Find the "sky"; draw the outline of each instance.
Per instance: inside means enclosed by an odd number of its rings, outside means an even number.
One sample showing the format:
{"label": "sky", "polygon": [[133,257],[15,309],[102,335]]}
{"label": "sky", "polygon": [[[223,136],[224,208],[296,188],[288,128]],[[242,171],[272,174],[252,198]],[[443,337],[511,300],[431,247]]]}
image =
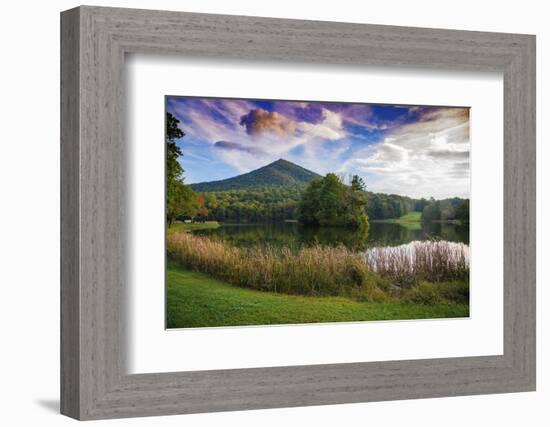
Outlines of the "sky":
{"label": "sky", "polygon": [[444,107],[265,100],[202,98],[168,96],[166,100],[166,109],[180,121],[179,126],[186,135],[176,141],[183,152],[182,163],[186,183],[220,180],[251,171],[282,158],[322,175],[332,172],[347,176],[356,174],[363,178],[369,191],[427,198],[469,197],[470,175],[469,109],[464,107]]}

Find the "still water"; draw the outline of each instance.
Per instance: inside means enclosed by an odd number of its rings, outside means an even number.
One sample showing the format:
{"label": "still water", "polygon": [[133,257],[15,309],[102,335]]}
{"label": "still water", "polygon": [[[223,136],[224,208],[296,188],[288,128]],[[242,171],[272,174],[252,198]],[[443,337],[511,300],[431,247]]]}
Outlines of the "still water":
{"label": "still water", "polygon": [[267,245],[297,249],[315,244],[334,245],[342,244],[353,250],[364,250],[371,247],[384,246],[396,246],[414,241],[443,240],[469,244],[469,225],[448,224],[444,223],[416,224],[405,226],[395,223],[385,223],[371,222],[368,234],[343,228],[318,228],[304,227],[294,222],[277,222],[275,223],[249,224],[223,224],[217,229],[196,230],[192,232],[197,235],[203,235],[224,240],[233,245],[241,247],[250,247],[260,245]]}

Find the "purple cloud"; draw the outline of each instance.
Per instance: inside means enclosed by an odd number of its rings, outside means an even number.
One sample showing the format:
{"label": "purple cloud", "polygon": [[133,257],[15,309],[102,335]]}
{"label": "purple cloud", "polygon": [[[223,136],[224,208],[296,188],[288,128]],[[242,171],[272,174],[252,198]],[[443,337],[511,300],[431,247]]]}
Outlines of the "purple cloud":
{"label": "purple cloud", "polygon": [[220,140],[213,145],[217,148],[229,151],[239,151],[248,153],[253,154],[263,154],[263,151],[255,147],[249,147],[239,143],[235,142]]}
{"label": "purple cloud", "polygon": [[301,122],[305,122],[313,124],[317,124],[322,122],[324,117],[323,108],[323,104],[319,103],[289,102],[281,101],[276,101],[274,104],[274,110],[275,110],[289,118],[295,121]]}
{"label": "purple cloud", "polygon": [[291,120],[277,112],[270,112],[260,108],[252,110],[247,114],[242,116],[240,120],[240,125],[245,126],[247,134],[254,136],[262,133],[265,131],[281,135],[293,133],[295,129],[295,123]]}

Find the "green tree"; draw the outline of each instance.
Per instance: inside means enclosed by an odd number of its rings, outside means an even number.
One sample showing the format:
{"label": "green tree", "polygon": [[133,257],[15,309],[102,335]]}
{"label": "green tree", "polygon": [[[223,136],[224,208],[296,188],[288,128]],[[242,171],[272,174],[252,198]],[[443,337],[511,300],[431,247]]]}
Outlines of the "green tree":
{"label": "green tree", "polygon": [[441,211],[439,202],[433,201],[432,201],[427,205],[425,206],[422,212],[422,221],[427,222],[439,220],[441,219]]}
{"label": "green tree", "polygon": [[174,220],[180,217],[195,217],[199,212],[200,207],[198,199],[196,195],[191,188],[180,181],[175,181],[169,199],[167,196],[166,213],[168,225],[169,227]]}
{"label": "green tree", "polygon": [[320,205],[317,206],[316,218],[320,225],[325,226],[339,226],[346,222],[348,218],[343,218],[344,208],[345,187],[340,178],[335,174],[329,173],[322,180],[322,185],[320,193]]}
{"label": "green tree", "polygon": [[196,195],[190,187],[184,184],[183,175],[184,170],[178,160],[183,154],[181,150],[176,144],[176,140],[183,137],[185,134],[179,127],[179,120],[169,112],[166,113],[166,132],[165,136],[166,142],[166,214],[168,226],[179,216],[188,216],[193,217],[198,213],[199,205]]}
{"label": "green tree", "polygon": [[304,224],[314,224],[318,225],[318,215],[319,207],[321,204],[321,193],[323,185],[323,179],[316,179],[309,184],[302,196],[299,207],[299,220]]}
{"label": "green tree", "polygon": [[462,222],[469,222],[470,213],[469,210],[469,200],[464,200],[456,209],[455,217],[456,219],[461,221]]}
{"label": "green tree", "polygon": [[349,224],[355,228],[361,228],[368,232],[369,226],[368,216],[366,212],[367,198],[365,190],[366,186],[363,179],[357,175],[354,175],[352,179],[351,186],[347,191],[347,200],[349,212]]}
{"label": "green tree", "polygon": [[351,182],[351,186],[352,190],[357,191],[364,191],[366,190],[366,186],[364,181],[361,177],[357,175],[353,175]]}
{"label": "green tree", "polygon": [[447,206],[442,209],[441,210],[440,219],[443,221],[451,221],[455,219],[455,211],[453,207],[451,206]]}
{"label": "green tree", "polygon": [[414,201],[413,208],[416,211],[422,212],[425,206],[427,206],[429,202],[424,198],[420,198],[422,199],[416,200]]}
{"label": "green tree", "polygon": [[299,218],[301,223],[307,225],[328,226],[358,228],[368,230],[368,217],[366,213],[366,195],[363,189],[365,184],[360,182],[358,177],[354,181],[350,187],[346,186],[336,174],[330,173],[323,178],[320,178],[313,181],[306,187],[301,199],[299,208],[300,214]]}
{"label": "green tree", "polygon": [[166,159],[167,181],[168,186],[172,185],[175,181],[182,179],[182,175],[184,171],[178,160],[179,157],[183,155],[182,150],[176,145],[176,140],[185,136],[185,133],[178,127],[179,120],[168,111],[166,114],[166,132],[165,136],[166,140]]}

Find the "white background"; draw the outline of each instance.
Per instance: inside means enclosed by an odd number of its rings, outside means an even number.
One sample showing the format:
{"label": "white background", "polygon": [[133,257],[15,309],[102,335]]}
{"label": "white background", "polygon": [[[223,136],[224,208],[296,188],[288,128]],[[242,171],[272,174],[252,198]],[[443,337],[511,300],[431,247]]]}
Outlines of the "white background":
{"label": "white background", "polygon": [[[71,1],[28,2],[7,2],[2,9],[1,117],[2,154],[0,158],[1,206],[0,264],[2,345],[0,359],[3,372],[0,390],[2,406],[0,417],[3,425],[15,426],[22,425],[63,426],[74,422],[57,414],[59,373],[59,109],[59,11],[79,4]],[[486,2],[465,0],[457,2],[395,0],[391,2],[359,2],[355,0],[341,0],[337,2],[295,1],[260,2],[252,0],[124,1],[99,1],[95,4],[104,5],[341,21],[493,31],[537,33],[538,61],[538,219],[549,215],[548,186],[543,182],[550,179],[548,168],[542,167],[550,161],[548,146],[542,143],[550,137],[548,123],[542,121],[550,115],[548,81],[550,70],[548,11],[544,11],[544,2],[534,0]],[[516,425],[545,426],[549,424],[550,376],[547,363],[550,338],[548,331],[549,311],[548,273],[542,267],[549,254],[547,249],[548,225],[542,219],[538,225],[538,392],[314,407],[108,421],[103,424],[127,426],[170,425],[204,426],[311,425],[321,426],[346,425],[422,426]]]}
{"label": "white background", "polygon": [[[133,55],[127,59],[130,164],[132,165],[129,216],[131,227],[130,284],[130,372],[135,373],[359,362],[502,354],[502,163],[502,76],[498,73],[443,72],[366,67],[353,71],[339,67],[295,67],[270,63],[176,59],[146,55]],[[150,141],[162,141],[164,132],[164,94],[280,99],[294,99],[355,102],[361,101],[425,105],[470,106],[471,164],[472,188],[471,197],[471,318],[411,321],[359,322],[308,325],[187,329],[164,331],[164,290],[164,146]]]}

